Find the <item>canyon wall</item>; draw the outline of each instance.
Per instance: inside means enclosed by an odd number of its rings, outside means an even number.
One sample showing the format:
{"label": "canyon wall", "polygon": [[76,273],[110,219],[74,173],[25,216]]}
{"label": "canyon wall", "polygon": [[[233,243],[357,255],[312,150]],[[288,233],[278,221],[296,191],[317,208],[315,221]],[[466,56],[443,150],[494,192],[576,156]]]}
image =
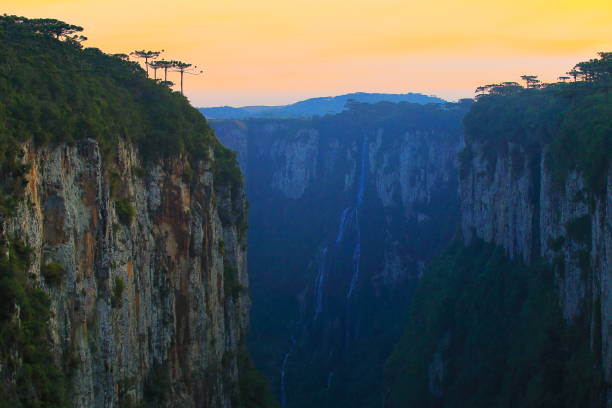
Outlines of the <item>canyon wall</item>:
{"label": "canyon wall", "polygon": [[[230,407],[238,392],[238,358],[243,349],[249,309],[245,230],[241,226],[246,215],[243,190],[213,177],[214,158],[211,150],[207,159],[199,161],[196,168],[188,171],[189,162],[180,155],[144,164],[133,144],[120,142],[115,155],[103,158],[97,141],[87,139],[71,144],[25,146],[24,163],[30,166],[24,196],[15,216],[2,221],[2,236],[6,242],[21,240],[31,251],[27,272],[34,284],[50,295],[50,333],[57,364],[68,372],[70,401],[77,407],[135,406],[142,401],[148,406],[187,407]],[[51,277],[51,266],[62,272]]]}
{"label": "canyon wall", "polygon": [[311,119],[253,119],[241,121],[210,121],[222,143],[237,151],[250,203],[249,264],[253,297],[253,328],[250,342],[256,363],[271,379],[283,405],[287,407],[380,406],[382,402],[382,363],[399,335],[410,295],[427,262],[445,247],[456,230],[458,214],[456,155],[462,144],[461,118],[466,108],[455,104],[425,107],[409,104],[355,105],[343,114]]}
{"label": "canyon wall", "polygon": [[470,159],[466,161],[460,184],[460,192],[463,236],[469,241],[474,237],[503,247],[510,258],[528,264],[541,260],[553,265],[563,317],[568,326],[581,319],[586,320],[588,329],[583,335],[588,337],[598,366],[603,369],[608,389],[607,407],[612,406],[612,269],[612,173],[606,171],[603,191],[594,193],[586,184],[582,173],[576,170],[570,171],[560,184],[556,182],[549,161],[550,150],[546,145],[530,150],[520,144],[507,142],[493,155],[485,153],[486,143],[470,143]]}
{"label": "canyon wall", "polygon": [[453,407],[475,406],[516,407],[576,407],[595,408],[612,407],[612,275],[611,270],[612,210],[612,139],[610,115],[612,104],[607,79],[549,85],[526,89],[514,83],[491,85],[477,99],[465,117],[465,147],[458,155],[460,231],[454,243],[427,267],[414,293],[404,334],[386,364],[386,407]]}

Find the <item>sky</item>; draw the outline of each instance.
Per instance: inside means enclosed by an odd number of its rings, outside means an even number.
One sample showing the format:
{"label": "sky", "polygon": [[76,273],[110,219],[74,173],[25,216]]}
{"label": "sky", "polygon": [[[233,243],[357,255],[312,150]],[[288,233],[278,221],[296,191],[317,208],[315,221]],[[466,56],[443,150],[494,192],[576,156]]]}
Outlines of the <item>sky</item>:
{"label": "sky", "polygon": [[504,81],[519,81],[522,74],[538,74],[543,81],[552,81],[573,67],[574,63],[595,57],[598,51],[612,51],[612,1],[608,0],[402,0],[74,0],[1,0],[0,12],[34,18],[42,17],[55,18],[84,27],[88,40],[85,45],[99,48],[108,53],[127,53],[136,49],[165,50],[163,57],[191,63],[204,70],[204,75],[185,77],[185,93],[194,106],[237,106],[257,104],[286,104],[311,97],[337,95],[356,91],[398,93],[419,92],[452,100],[473,96],[474,89],[480,85]]}

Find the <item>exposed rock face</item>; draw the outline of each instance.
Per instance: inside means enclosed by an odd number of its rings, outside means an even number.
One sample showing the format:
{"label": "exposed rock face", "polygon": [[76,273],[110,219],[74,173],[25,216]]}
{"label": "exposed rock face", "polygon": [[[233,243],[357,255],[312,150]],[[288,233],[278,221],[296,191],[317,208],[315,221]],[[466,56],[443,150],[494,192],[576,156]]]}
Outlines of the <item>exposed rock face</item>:
{"label": "exposed rock face", "polygon": [[282,166],[274,172],[272,183],[272,187],[281,192],[286,197],[292,199],[297,199],[301,197],[310,183],[314,182],[316,177],[318,145],[319,133],[313,129],[304,129],[299,131],[291,140],[277,140],[270,148],[270,156],[276,159],[280,159],[284,162]]}
{"label": "exposed rock face", "polygon": [[[246,213],[243,190],[221,185],[211,172],[212,159],[200,162],[188,181],[185,170],[186,160],[177,157],[144,166],[132,144],[120,144],[116,157],[104,160],[96,141],[86,140],[69,146],[26,148],[26,160],[31,166],[25,201],[19,208],[18,215],[3,225],[8,236],[22,239],[34,249],[30,272],[51,297],[53,317],[51,324],[54,348],[59,358],[69,356],[72,367],[72,393],[75,407],[114,407],[127,400],[139,401],[147,397],[147,382],[159,398],[160,407],[230,407],[238,376],[237,359],[248,322],[249,301],[245,289],[248,285],[245,258],[245,238],[237,226]],[[41,266],[51,262],[59,263],[67,270],[60,284],[48,284],[41,274]],[[227,278],[228,271],[235,275],[233,280]],[[130,217],[130,205],[136,211]]]}
{"label": "exposed rock face", "polygon": [[542,258],[555,266],[564,318],[570,323],[582,316],[589,320],[591,342],[593,351],[602,367],[608,384],[607,406],[612,408],[612,173],[608,172],[606,189],[602,194],[590,195],[580,174],[573,172],[567,175],[564,185],[555,185],[551,172],[546,164],[546,147],[528,154],[521,146],[508,143],[503,150],[487,158],[482,144],[471,144],[472,158],[465,163],[461,178],[460,188],[463,235],[468,240],[475,236],[502,246],[510,257],[528,263]]}
{"label": "exposed rock face", "polygon": [[[443,248],[455,231],[458,215],[456,155],[463,143],[459,115],[452,129],[437,129],[431,123],[413,128],[411,120],[401,116],[373,125],[378,118],[363,118],[363,123],[341,116],[310,120],[280,120],[210,121],[218,137],[227,147],[237,150],[246,175],[246,187],[250,203],[249,266],[252,279],[254,306],[251,348],[256,362],[272,380],[285,407],[338,407],[379,405],[383,359],[399,333],[401,319],[410,298],[409,291],[418,279],[426,262]],[[360,355],[365,348],[372,359]]]}

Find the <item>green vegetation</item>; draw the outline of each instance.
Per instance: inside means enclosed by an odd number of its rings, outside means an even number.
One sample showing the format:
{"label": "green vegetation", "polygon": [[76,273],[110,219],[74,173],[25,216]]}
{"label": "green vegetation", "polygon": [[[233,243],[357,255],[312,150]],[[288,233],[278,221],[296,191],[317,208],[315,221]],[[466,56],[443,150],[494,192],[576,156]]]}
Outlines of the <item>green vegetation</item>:
{"label": "green vegetation", "polygon": [[115,203],[115,207],[118,218],[121,223],[125,225],[130,225],[133,219],[136,214],[136,211],[133,205],[129,201],[123,200],[116,200]]}
{"label": "green vegetation", "polygon": [[225,244],[223,240],[219,240],[218,243],[218,251],[221,256],[224,256],[225,254]]}
{"label": "green vegetation", "polygon": [[[476,242],[468,246],[454,245],[430,265],[415,293],[405,334],[386,364],[386,375],[391,391],[392,406],[437,407],[525,407],[552,408],[601,406],[603,380],[601,368],[590,351],[587,320],[583,318],[569,326],[562,320],[552,267],[541,264],[528,267],[512,262],[503,255],[502,249],[482,242]],[[441,378],[432,381],[434,359],[439,359]]]}
{"label": "green vegetation", "polygon": [[58,285],[61,283],[66,272],[65,268],[61,265],[55,262],[50,262],[41,266],[41,272],[46,281],[50,285]]}
{"label": "green vegetation", "polygon": [[239,167],[236,164],[236,152],[224,147],[220,143],[215,146],[214,151],[215,161],[213,167],[214,180],[223,180],[223,185],[228,184],[234,189],[242,185],[242,174]]}
{"label": "green vegetation", "polygon": [[142,167],[134,166],[132,168],[132,174],[141,179],[144,179],[146,175],[146,171]]}
{"label": "green vegetation", "polygon": [[[137,63],[128,61],[120,56],[106,54],[95,48],[82,48],[83,37],[74,37],[81,28],[53,20],[30,19],[5,15],[0,17],[0,158],[2,175],[20,176],[24,170],[20,166],[15,146],[31,140],[36,143],[59,142],[69,143],[87,138],[93,138],[99,142],[105,155],[113,154],[120,139],[136,143],[145,161],[176,154],[186,154],[193,160],[207,158],[210,146],[221,156],[220,175],[229,177],[228,182],[240,181],[238,168],[230,151],[219,144],[203,116],[189,104],[186,98],[149,78]],[[22,181],[14,176],[11,182],[4,181],[1,191],[0,209],[10,211],[16,198],[15,191]],[[224,178],[214,180],[218,184],[224,184]]]}
{"label": "green vegetation", "polygon": [[224,266],[224,272],[223,276],[224,284],[224,292],[226,297],[230,297],[234,299],[237,299],[239,295],[245,291],[245,289],[240,283],[237,270],[226,262]]}
{"label": "green vegetation", "polygon": [[[26,276],[29,253],[28,247],[18,243],[1,248],[0,269],[0,357],[3,379],[0,383],[0,408],[68,408],[64,372],[56,365],[49,338],[49,319],[51,315],[49,298],[44,291],[35,288]],[[14,381],[5,381],[4,378],[14,378]]]}
{"label": "green vegetation", "polygon": [[[137,63],[128,61],[125,54],[108,55],[95,48],[83,48],[82,28],[51,19],[31,19],[5,15],[0,17],[0,218],[14,216],[18,204],[23,198],[25,177],[29,170],[19,146],[30,143],[36,146],[61,143],[69,145],[90,138],[98,141],[105,162],[110,191],[119,221],[129,225],[137,213],[125,190],[125,182],[113,164],[120,141],[136,144],[143,160],[146,169],[153,161],[179,155],[186,163],[184,177],[191,180],[196,161],[210,158],[210,151],[219,156],[219,163],[215,163],[215,185],[239,188],[242,180],[233,153],[219,144],[203,116],[180,94],[149,78]],[[36,289],[26,276],[27,248],[14,245],[1,250],[0,263],[0,407],[65,408],[67,404],[65,377],[61,369],[56,367],[49,340],[50,299],[42,290]],[[162,369],[154,369],[146,382],[145,391],[148,402],[161,403],[171,394],[169,379]],[[41,272],[49,285],[60,284],[66,271],[61,265],[51,262],[41,267]],[[112,283],[110,301],[113,308],[120,307],[125,287],[124,280],[117,276]],[[126,384],[121,385],[121,406],[135,406]],[[73,355],[63,357],[66,372],[80,363]],[[182,76],[190,67],[174,60],[173,65]],[[145,177],[145,169],[135,166],[132,171],[136,177]],[[229,284],[230,292],[237,293],[236,285]]]}
{"label": "green vegetation", "polygon": [[116,277],[113,282],[112,292],[111,297],[111,306],[116,309],[122,305],[122,298],[125,287],[125,283],[121,277]]}
{"label": "green vegetation", "polygon": [[567,234],[573,241],[590,245],[591,237],[592,233],[591,229],[592,227],[591,216],[588,214],[577,218],[570,221],[566,224],[566,230]]}
{"label": "green vegetation", "polygon": [[243,348],[239,353],[238,357],[239,379],[239,396],[232,401],[235,407],[240,408],[278,408],[280,406],[269,389],[269,385],[267,380],[255,367],[248,352]]}
{"label": "green vegetation", "polygon": [[183,170],[182,178],[185,183],[190,183],[193,179],[195,173],[191,166],[190,166],[188,162],[184,167]]}
{"label": "green vegetation", "polygon": [[584,80],[575,82],[563,82],[541,85],[529,75],[528,88],[523,88],[518,83],[509,82],[481,87],[476,91],[482,92],[465,119],[466,143],[481,142],[486,144],[490,153],[504,149],[506,142],[513,142],[524,146],[528,153],[538,150],[544,144],[550,149],[545,161],[551,170],[556,186],[562,186],[568,173],[572,170],[579,170],[584,176],[589,190],[597,194],[603,193],[612,155],[612,99],[610,91],[612,84],[612,53],[600,53],[600,58],[577,64],[574,70],[575,77]]}
{"label": "green vegetation", "polygon": [[548,244],[551,250],[556,252],[561,250],[563,247],[565,243],[565,236],[561,236],[554,239],[550,238],[548,242]]}
{"label": "green vegetation", "polygon": [[168,372],[168,368],[163,365],[159,365],[152,368],[145,382],[143,393],[146,406],[163,406],[163,403],[169,398],[172,389],[170,377]]}

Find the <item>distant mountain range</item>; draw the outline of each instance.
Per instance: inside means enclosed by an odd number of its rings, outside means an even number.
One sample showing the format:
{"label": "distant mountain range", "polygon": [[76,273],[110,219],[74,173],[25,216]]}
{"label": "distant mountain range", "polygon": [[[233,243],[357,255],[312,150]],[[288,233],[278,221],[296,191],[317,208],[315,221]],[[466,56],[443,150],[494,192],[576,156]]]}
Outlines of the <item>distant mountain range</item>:
{"label": "distant mountain range", "polygon": [[347,102],[351,100],[364,103],[375,103],[384,101],[397,103],[400,102],[408,102],[420,104],[437,103],[442,103],[447,102],[440,98],[417,93],[395,94],[373,93],[367,93],[360,92],[331,97],[323,97],[313,98],[287,105],[279,106],[259,106],[231,107],[227,106],[221,107],[204,107],[199,109],[208,119],[234,119],[257,118],[301,118],[339,113],[344,110]]}

